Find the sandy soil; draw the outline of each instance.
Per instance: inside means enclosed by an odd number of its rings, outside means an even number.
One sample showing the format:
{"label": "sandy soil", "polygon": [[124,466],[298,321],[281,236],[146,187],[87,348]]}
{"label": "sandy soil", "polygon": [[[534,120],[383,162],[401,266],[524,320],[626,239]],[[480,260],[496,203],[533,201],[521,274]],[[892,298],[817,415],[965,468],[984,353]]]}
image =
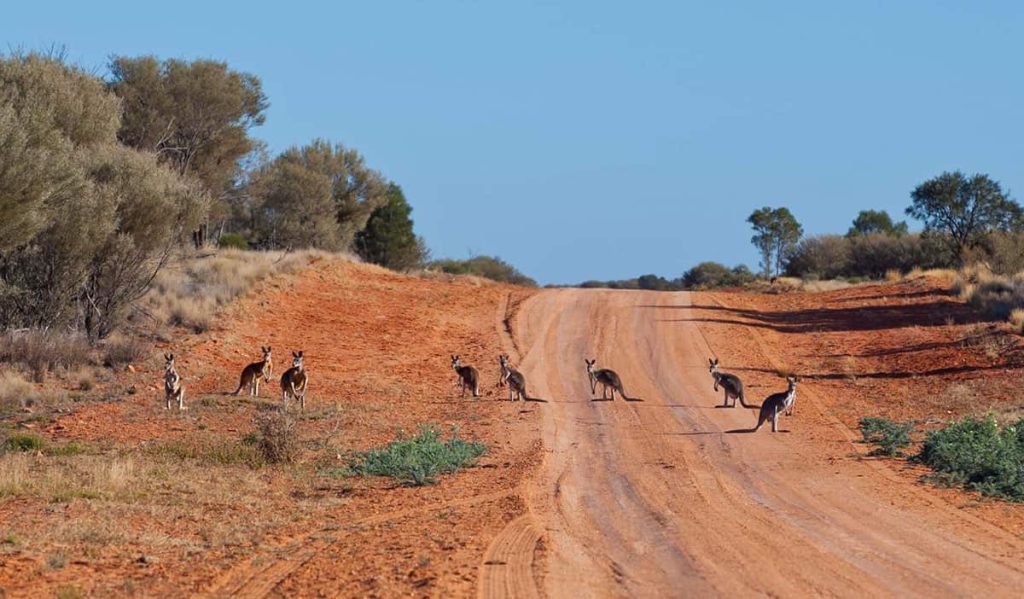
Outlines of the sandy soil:
{"label": "sandy soil", "polygon": [[[564,289],[531,291],[464,280],[419,280],[368,267],[327,260],[295,276],[271,281],[233,306],[208,334],[182,336],[158,350],[176,350],[192,408],[183,416],[161,410],[158,359],[118,377],[104,402],[84,402],[45,427],[51,443],[85,443],[91,453],[74,457],[25,456],[31,476],[56,481],[44,491],[14,493],[0,499],[0,586],[9,597],[51,596],[65,588],[93,596],[297,597],[318,596],[556,597],[753,595],[915,596],[1014,595],[1024,580],[1024,515],[1018,507],[920,483],[921,471],[901,461],[869,459],[854,430],[864,414],[918,420],[926,427],[943,418],[990,410],[1013,416],[1024,403],[1015,390],[1023,361],[1018,337],[986,323],[934,282],[920,280],[814,294],[668,293]],[[150,450],[164,443],[238,439],[252,429],[252,416],[278,406],[274,385],[255,399],[233,397],[239,371],[267,343],[274,347],[279,376],[291,349],[304,349],[311,374],[310,406],[300,421],[305,452],[299,466],[248,468],[154,458]],[[378,445],[422,421],[454,426],[491,446],[481,465],[425,488],[399,488],[387,480],[332,476],[352,452]],[[795,414],[782,420],[783,433],[749,432],[757,413],[743,408],[719,408],[706,361],[713,356],[744,379],[752,404],[785,387],[780,371],[801,375]],[[583,358],[617,371],[635,402],[593,401]],[[495,385],[497,353],[509,353],[539,402],[510,403]],[[482,370],[485,398],[459,399],[447,356],[455,351]],[[118,487],[53,495],[53,486],[72,478],[120,480]]]}
{"label": "sandy soil", "polygon": [[[0,498],[0,533],[13,540],[0,546],[0,597],[52,596],[61,590],[92,596],[469,596],[476,592],[481,557],[506,524],[525,512],[521,488],[538,463],[538,412],[499,400],[497,354],[510,349],[504,321],[509,306],[529,294],[527,290],[467,280],[424,280],[401,276],[378,268],[329,260],[289,278],[269,282],[231,308],[212,331],[198,337],[184,332],[134,373],[121,375],[109,391],[120,393],[114,400],[81,404],[46,427],[51,443],[79,442],[100,455],[32,458],[29,474],[72,488],[71,496],[55,503],[47,491]],[[146,449],[166,442],[236,441],[253,429],[253,416],[280,405],[277,378],[289,364],[291,349],[303,349],[311,382],[307,410],[298,423],[305,450],[300,465],[249,468],[152,457]],[[422,422],[457,427],[463,437],[483,440],[490,448],[478,467],[442,479],[439,485],[420,488],[397,487],[391,480],[325,475],[346,464],[348,454],[385,443]],[[259,358],[259,345],[272,345],[276,359],[274,381],[253,398],[232,396],[242,366]],[[163,410],[161,351],[177,352],[179,369],[185,381],[189,411],[183,415]],[[459,398],[449,357],[452,352],[481,369],[484,398]],[[115,490],[96,484],[81,494],[78,488],[107,473],[92,466],[123,461],[128,472]]]}
{"label": "sandy soil", "polygon": [[[546,596],[830,595],[845,596],[1014,595],[1024,579],[1019,509],[923,485],[897,465],[866,459],[849,426],[856,413],[923,415],[938,405],[921,395],[962,378],[984,376],[998,388],[1014,375],[1004,355],[991,360],[981,348],[962,344],[963,334],[973,334],[970,311],[924,282],[893,288],[864,288],[827,295],[674,294],[591,290],[550,290],[527,299],[514,321],[515,338],[523,351],[522,368],[540,395],[550,400],[543,413],[544,464],[529,493],[530,525],[545,532],[537,582]],[[747,432],[757,419],[754,410],[716,408],[722,397],[713,391],[706,360],[713,355],[745,378],[754,401],[786,386],[774,371],[787,367],[803,375],[794,416],[783,419],[783,433]],[[597,357],[599,366],[616,369],[629,392],[644,402],[592,402],[582,358]],[[829,346],[850,359],[839,376],[827,367]],[[532,582],[523,575],[520,589]]]}

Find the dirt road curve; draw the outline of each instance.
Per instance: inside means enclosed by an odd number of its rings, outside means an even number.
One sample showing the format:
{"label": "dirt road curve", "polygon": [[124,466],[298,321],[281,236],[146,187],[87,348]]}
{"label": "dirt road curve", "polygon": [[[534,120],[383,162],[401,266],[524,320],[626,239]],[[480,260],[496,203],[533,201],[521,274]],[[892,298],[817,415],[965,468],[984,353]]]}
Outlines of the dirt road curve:
{"label": "dirt road curve", "polygon": [[[544,464],[527,497],[534,525],[543,535],[543,560],[533,578],[540,589],[527,589],[503,579],[506,594],[527,594],[537,590],[548,596],[681,596],[761,593],[780,596],[947,595],[1016,595],[1024,582],[1024,541],[941,500],[924,488],[904,482],[876,462],[849,460],[833,463],[822,457],[821,442],[849,443],[852,432],[816,407],[814,380],[805,381],[799,390],[795,416],[781,421],[786,434],[727,432],[750,427],[757,418],[753,410],[714,408],[722,398],[713,391],[706,363],[710,355],[729,356],[728,347],[710,347],[692,317],[689,294],[554,289],[532,296],[521,306],[511,328],[532,393],[550,401],[536,406],[543,411]],[[644,399],[643,403],[592,402],[583,357],[597,357],[599,366],[616,369],[630,395]]]}

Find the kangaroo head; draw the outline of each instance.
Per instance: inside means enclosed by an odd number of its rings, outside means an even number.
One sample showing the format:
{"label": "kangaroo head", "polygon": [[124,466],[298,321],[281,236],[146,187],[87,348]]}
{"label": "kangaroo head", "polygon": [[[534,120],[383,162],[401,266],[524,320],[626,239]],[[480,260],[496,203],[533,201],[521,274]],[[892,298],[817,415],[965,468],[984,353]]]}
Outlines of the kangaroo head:
{"label": "kangaroo head", "polygon": [[718,370],[719,361],[717,358],[713,359],[709,358],[709,362],[710,366],[709,371],[712,373],[716,373]]}
{"label": "kangaroo head", "polygon": [[271,361],[272,355],[272,351],[270,346],[264,347],[261,346],[261,350],[263,355],[263,361]]}
{"label": "kangaroo head", "polygon": [[299,352],[292,351],[293,359],[293,367],[297,368],[301,370],[303,366],[303,351],[297,351]]}
{"label": "kangaroo head", "polygon": [[799,380],[799,377],[798,377],[794,375],[787,377],[787,380],[791,388],[795,389]]}
{"label": "kangaroo head", "polygon": [[510,366],[509,356],[507,354],[499,355],[499,362],[501,367],[506,368]]}
{"label": "kangaroo head", "polygon": [[451,355],[451,365],[453,369],[458,369],[460,366],[460,356],[456,355]]}
{"label": "kangaroo head", "polygon": [[594,371],[594,367],[596,363],[596,359],[584,359],[586,367],[588,374],[593,375]]}
{"label": "kangaroo head", "polygon": [[165,369],[169,371],[173,369],[174,365],[175,357],[173,353],[169,353],[164,355],[165,359]]}

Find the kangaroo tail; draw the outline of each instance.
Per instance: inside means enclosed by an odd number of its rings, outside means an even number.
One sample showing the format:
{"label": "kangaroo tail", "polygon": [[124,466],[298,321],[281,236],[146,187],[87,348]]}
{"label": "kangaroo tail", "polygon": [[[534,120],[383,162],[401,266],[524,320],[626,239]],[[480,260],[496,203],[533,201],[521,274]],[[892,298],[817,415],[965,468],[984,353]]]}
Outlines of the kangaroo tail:
{"label": "kangaroo tail", "polygon": [[741,405],[745,408],[760,408],[759,405],[748,404],[745,399],[745,393],[741,390],[739,397],[739,401]]}
{"label": "kangaroo tail", "polygon": [[245,385],[244,382],[244,377],[240,382],[238,387],[233,393],[233,395],[239,395]]}

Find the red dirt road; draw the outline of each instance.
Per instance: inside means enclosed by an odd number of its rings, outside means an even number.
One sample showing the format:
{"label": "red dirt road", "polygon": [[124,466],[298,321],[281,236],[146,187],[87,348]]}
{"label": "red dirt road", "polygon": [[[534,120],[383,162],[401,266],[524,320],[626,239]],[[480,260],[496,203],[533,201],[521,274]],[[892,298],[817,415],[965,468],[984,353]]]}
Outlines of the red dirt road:
{"label": "red dirt road", "polygon": [[[512,332],[532,394],[550,400],[543,408],[542,425],[545,461],[527,493],[529,516],[509,527],[544,532],[544,558],[532,577],[520,567],[533,556],[524,550],[510,552],[509,574],[495,581],[483,577],[482,594],[569,596],[816,595],[1015,596],[1024,581],[1024,540],[878,462],[851,457],[864,449],[853,443],[853,433],[832,414],[814,379],[801,382],[793,417],[781,419],[783,434],[739,432],[756,423],[754,410],[714,408],[722,396],[714,392],[707,368],[708,356],[721,356],[726,365],[742,366],[753,404],[785,385],[773,372],[773,349],[750,327],[733,326],[732,337],[706,334],[702,310],[692,309],[693,294],[565,289],[542,292],[525,300],[513,321]],[[617,370],[629,394],[644,402],[592,402],[583,357],[597,357],[598,366]]]}

